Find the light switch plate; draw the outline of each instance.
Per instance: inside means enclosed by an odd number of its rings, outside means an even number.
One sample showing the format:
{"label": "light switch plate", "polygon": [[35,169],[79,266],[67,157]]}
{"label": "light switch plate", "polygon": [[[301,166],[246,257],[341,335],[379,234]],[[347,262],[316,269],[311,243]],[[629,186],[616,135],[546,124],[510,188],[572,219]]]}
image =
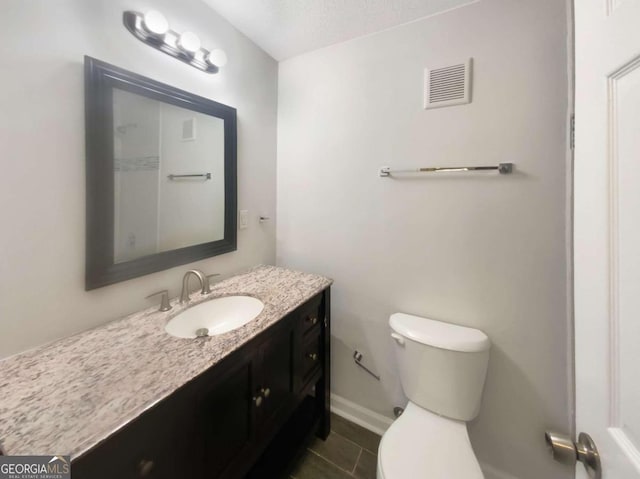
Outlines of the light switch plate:
{"label": "light switch plate", "polygon": [[249,218],[248,210],[240,210],[239,213],[239,229],[244,229],[248,228]]}

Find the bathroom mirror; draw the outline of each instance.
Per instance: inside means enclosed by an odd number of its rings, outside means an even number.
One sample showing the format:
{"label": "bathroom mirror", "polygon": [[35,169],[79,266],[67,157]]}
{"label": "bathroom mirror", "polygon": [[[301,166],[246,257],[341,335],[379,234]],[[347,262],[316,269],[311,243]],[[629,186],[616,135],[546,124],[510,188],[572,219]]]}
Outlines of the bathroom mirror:
{"label": "bathroom mirror", "polygon": [[87,179],[87,234],[86,289],[92,289],[164,269],[235,250],[236,246],[236,112],[233,108],[189,93],[85,56]]}

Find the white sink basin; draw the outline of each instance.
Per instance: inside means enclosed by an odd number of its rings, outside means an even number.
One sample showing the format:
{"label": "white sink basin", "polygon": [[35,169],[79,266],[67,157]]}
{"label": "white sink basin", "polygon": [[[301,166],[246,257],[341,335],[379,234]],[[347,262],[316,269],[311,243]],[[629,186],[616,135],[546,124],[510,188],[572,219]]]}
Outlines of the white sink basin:
{"label": "white sink basin", "polygon": [[247,296],[229,296],[210,300],[187,309],[169,321],[165,327],[165,331],[173,336],[181,338],[194,338],[207,335],[211,336],[221,334],[239,328],[257,317],[264,308],[264,304],[258,299]]}

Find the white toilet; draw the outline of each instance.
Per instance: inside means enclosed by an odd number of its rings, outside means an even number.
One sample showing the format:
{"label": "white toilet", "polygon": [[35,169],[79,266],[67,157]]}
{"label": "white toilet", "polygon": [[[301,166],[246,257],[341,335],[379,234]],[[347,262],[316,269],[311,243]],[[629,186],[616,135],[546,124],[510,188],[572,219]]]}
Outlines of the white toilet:
{"label": "white toilet", "polygon": [[379,448],[377,472],[377,479],[483,479],[484,477],[469,440],[466,423],[478,414],[488,364],[490,340],[482,331],[401,313],[396,313],[390,316],[390,321],[402,386],[409,402],[404,412],[383,435]]}

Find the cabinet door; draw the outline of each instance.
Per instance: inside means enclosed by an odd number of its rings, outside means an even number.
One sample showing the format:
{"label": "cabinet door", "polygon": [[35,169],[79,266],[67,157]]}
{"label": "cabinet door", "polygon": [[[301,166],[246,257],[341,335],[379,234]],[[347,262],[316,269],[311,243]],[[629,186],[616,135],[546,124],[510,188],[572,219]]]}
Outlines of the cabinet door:
{"label": "cabinet door", "polygon": [[275,334],[262,345],[259,352],[260,362],[260,372],[257,393],[261,395],[263,399],[259,412],[259,427],[265,435],[274,432],[276,427],[290,411],[295,400],[293,392],[293,357],[292,350],[294,335],[293,323],[289,323],[288,327]]}
{"label": "cabinet door", "polygon": [[209,382],[198,401],[198,418],[205,448],[205,469],[203,478],[233,477],[237,475],[236,471],[243,469],[246,458],[249,454],[254,441],[255,405],[252,393],[253,388],[252,381],[254,362],[250,357],[228,362],[223,375]]}
{"label": "cabinet door", "polygon": [[193,442],[193,430],[188,416],[184,415],[186,399],[183,394],[177,393],[149,410],[95,448],[72,462],[72,475],[74,479],[174,479],[178,477],[193,478],[195,473],[194,467],[201,459],[198,448]]}

